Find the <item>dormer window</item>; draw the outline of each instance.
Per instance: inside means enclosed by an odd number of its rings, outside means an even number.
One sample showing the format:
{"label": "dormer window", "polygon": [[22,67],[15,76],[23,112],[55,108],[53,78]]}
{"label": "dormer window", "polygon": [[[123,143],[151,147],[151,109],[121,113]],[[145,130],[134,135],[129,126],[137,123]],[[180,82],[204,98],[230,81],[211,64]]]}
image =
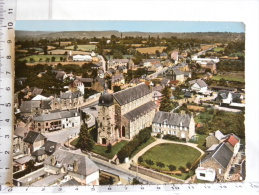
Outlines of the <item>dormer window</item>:
{"label": "dormer window", "polygon": [[61,167],[61,161],[57,161],[56,167]]}
{"label": "dormer window", "polygon": [[73,171],[74,167],[73,168],[73,164],[68,164],[68,168],[66,168],[70,171]]}
{"label": "dormer window", "polygon": [[164,120],[164,125],[168,124],[167,123],[167,119]]}

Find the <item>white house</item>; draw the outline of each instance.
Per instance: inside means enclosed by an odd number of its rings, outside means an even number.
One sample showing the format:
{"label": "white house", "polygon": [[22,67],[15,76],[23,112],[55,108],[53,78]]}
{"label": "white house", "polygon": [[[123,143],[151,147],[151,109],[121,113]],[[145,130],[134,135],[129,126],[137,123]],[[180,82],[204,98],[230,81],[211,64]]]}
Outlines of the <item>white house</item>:
{"label": "white house", "polygon": [[208,86],[204,81],[200,79],[196,79],[196,80],[189,81],[189,83],[191,90],[196,92],[198,93],[202,93],[202,94],[206,92],[208,90]]}
{"label": "white house", "polygon": [[196,55],[192,56],[192,61],[196,61],[196,63],[202,63],[212,61],[216,63],[218,63],[220,61],[219,58],[215,57],[216,58],[199,58],[197,57],[199,56]]}
{"label": "white house", "polygon": [[73,56],[73,61],[92,61],[92,57],[89,55],[77,55]]}
{"label": "white house", "polygon": [[214,181],[215,179],[216,174],[215,169],[211,168],[198,167],[195,171],[197,178],[197,179],[201,180],[210,181]]}

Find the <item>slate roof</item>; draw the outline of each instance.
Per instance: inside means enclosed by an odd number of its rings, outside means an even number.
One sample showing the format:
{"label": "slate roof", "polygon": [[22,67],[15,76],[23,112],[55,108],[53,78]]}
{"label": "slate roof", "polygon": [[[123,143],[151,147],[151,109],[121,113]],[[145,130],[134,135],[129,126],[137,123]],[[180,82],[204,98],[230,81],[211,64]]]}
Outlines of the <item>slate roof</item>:
{"label": "slate roof", "polygon": [[59,80],[63,78],[63,77],[66,73],[63,71],[57,71],[56,73],[56,77],[55,78]]}
{"label": "slate roof", "polygon": [[40,133],[33,131],[29,131],[26,137],[25,137],[23,141],[28,143],[33,144],[35,142],[42,140],[43,140],[47,137],[44,136]]}
{"label": "slate roof", "polygon": [[151,91],[149,87],[147,85],[143,84],[140,84],[133,87],[117,92],[113,94],[113,95],[115,99],[120,105],[124,105],[135,100],[140,98],[146,95],[151,93]]}
{"label": "slate roof", "polygon": [[34,108],[40,108],[40,101],[24,101],[21,103],[20,110],[22,113],[30,113],[32,112]]}
{"label": "slate roof", "polygon": [[93,78],[77,78],[78,80],[84,83],[91,82],[92,83],[93,82]]}
{"label": "slate roof", "polygon": [[53,154],[57,149],[58,148],[62,145],[61,144],[56,142],[50,141],[48,139],[48,142],[47,140],[41,148],[43,148],[45,152],[49,155]]}
{"label": "slate roof", "polygon": [[192,96],[192,93],[189,91],[187,91],[183,94],[185,95],[183,96],[188,98]]}
{"label": "slate roof", "polygon": [[159,85],[157,85],[152,88],[153,91],[157,91],[161,92],[163,88],[163,86]]}
{"label": "slate roof", "polygon": [[82,94],[80,90],[73,92],[66,92],[61,94],[60,97],[62,99],[72,99],[77,98],[81,96],[82,96]]}
{"label": "slate roof", "polygon": [[79,186],[82,184],[76,180],[74,178],[72,179],[68,180],[70,181],[64,182],[62,185],[61,183],[61,187],[68,186]]}
{"label": "slate roof", "polygon": [[120,81],[124,79],[124,78],[123,74],[118,74],[120,75],[116,75],[112,76],[111,82],[113,83],[119,80]]}
{"label": "slate roof", "polygon": [[123,115],[126,118],[131,121],[135,121],[133,120],[137,119],[147,113],[155,109],[156,109],[157,105],[152,101],[150,101],[137,108]]}
{"label": "slate roof", "polygon": [[35,95],[40,95],[42,92],[44,90],[36,87],[33,87],[32,89],[31,87],[32,95],[37,96]]}
{"label": "slate roof", "polygon": [[[59,161],[61,165],[61,167],[65,167],[67,170],[68,165],[72,165],[76,159],[78,162],[78,169],[77,173],[82,175],[87,176],[99,170],[99,167],[90,159],[86,156],[82,154],[77,153],[73,151],[70,151],[59,149],[52,154],[53,155],[54,155],[57,161]],[[51,156],[45,160],[44,163],[52,166],[51,164],[51,160],[52,156]]]}
{"label": "slate roof", "polygon": [[219,92],[218,90],[218,94],[217,98],[226,99],[227,99],[228,95],[230,92],[225,90],[220,90]]}
{"label": "slate roof", "polygon": [[207,160],[211,158],[215,160],[217,162],[224,168],[226,169],[233,155],[233,152],[226,146],[225,142],[222,142],[214,151],[209,154],[203,159],[201,163],[203,163],[207,161]]}
{"label": "slate roof", "polygon": [[177,68],[174,68],[172,69],[174,74],[176,75],[180,75],[185,74]]}
{"label": "slate roof", "polygon": [[31,156],[25,156],[16,160],[15,161],[16,163],[21,164],[21,165],[26,163],[30,161],[32,158]]}
{"label": "slate roof", "polygon": [[53,184],[61,179],[63,179],[64,175],[63,173],[59,173],[61,174],[54,175],[50,175],[46,177],[31,184],[30,185],[30,186],[37,187],[46,187],[52,184]]}
{"label": "slate roof", "polygon": [[60,119],[65,118],[69,118],[77,116],[75,115],[79,116],[79,115],[78,111],[74,110],[68,110],[70,111],[65,110],[67,111],[55,112],[46,114],[42,114],[39,116],[34,117],[33,120],[36,121],[46,121]]}
{"label": "slate roof", "polygon": [[201,87],[207,87],[207,85],[204,81],[200,79],[195,79],[197,80],[193,80],[189,81],[189,84],[192,85],[196,83]]}
{"label": "slate roof", "polygon": [[32,153],[32,156],[36,156],[34,157],[40,156],[46,153],[44,149],[42,148],[41,148],[37,150]]}
{"label": "slate roof", "polygon": [[45,100],[41,101],[41,108],[44,109],[51,109],[52,100]]}
{"label": "slate roof", "polygon": [[24,137],[24,134],[29,131],[28,130],[26,127],[17,127],[14,132],[14,135],[21,137]]}
{"label": "slate roof", "polygon": [[188,64],[184,62],[177,64],[176,67],[183,67],[188,66]]}
{"label": "slate roof", "polygon": [[168,79],[162,79],[161,82],[161,84],[165,85],[168,84],[170,80]]}
{"label": "slate roof", "polygon": [[185,127],[189,127],[190,122],[191,118],[191,116],[186,114],[182,114],[174,113],[160,111],[156,113],[152,122],[153,123],[165,124],[164,123],[166,120],[166,124],[176,126],[180,126],[180,123],[182,123],[182,126]]}

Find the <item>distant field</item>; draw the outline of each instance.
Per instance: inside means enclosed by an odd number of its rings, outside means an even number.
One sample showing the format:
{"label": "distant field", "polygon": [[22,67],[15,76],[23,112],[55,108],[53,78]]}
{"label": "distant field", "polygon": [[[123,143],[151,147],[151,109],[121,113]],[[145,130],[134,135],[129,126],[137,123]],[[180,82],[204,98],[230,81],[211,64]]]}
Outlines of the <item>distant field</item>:
{"label": "distant field", "polygon": [[217,52],[224,51],[224,48],[222,47],[217,47],[213,49],[215,50],[213,51]]}
{"label": "distant field", "polygon": [[147,47],[145,48],[137,48],[135,49],[141,53],[155,54],[157,49],[160,53],[164,52],[162,51],[168,47]]}
{"label": "distant field", "polygon": [[[81,51],[77,51],[67,50],[69,49],[65,50],[58,49],[56,50],[51,50],[47,52],[50,53],[51,51],[51,54],[58,55],[64,55],[66,51],[69,55],[69,52],[72,52],[72,55],[76,55],[80,54],[83,55],[90,54],[90,52]],[[42,53],[38,53],[40,54],[44,54],[43,51]]]}
{"label": "distant field", "polygon": [[19,59],[19,61],[22,61],[27,60],[27,62],[30,62],[30,59],[33,58],[35,62],[39,62],[40,60],[41,58],[42,60],[40,61],[44,62],[45,62],[47,58],[50,58],[50,61],[52,57],[55,57],[55,61],[57,62],[60,61],[60,57],[63,57],[63,59],[66,58],[66,55],[31,55],[33,56],[29,56]]}
{"label": "distant field", "polygon": [[200,47],[202,50],[206,50],[214,46],[214,44],[201,44]]}
{"label": "distant field", "polygon": [[229,55],[232,57],[238,57],[245,56],[245,53],[243,52],[239,52],[237,53],[233,53]]}
{"label": "distant field", "polygon": [[213,80],[220,80],[222,78],[228,81],[234,81],[245,82],[245,77],[244,72],[242,73],[230,73],[226,75],[217,75],[212,77]]}
{"label": "distant field", "polygon": [[[78,46],[77,50],[88,51],[94,51],[96,49],[96,45],[76,45]],[[65,49],[74,50],[74,45],[70,46],[65,47]]]}

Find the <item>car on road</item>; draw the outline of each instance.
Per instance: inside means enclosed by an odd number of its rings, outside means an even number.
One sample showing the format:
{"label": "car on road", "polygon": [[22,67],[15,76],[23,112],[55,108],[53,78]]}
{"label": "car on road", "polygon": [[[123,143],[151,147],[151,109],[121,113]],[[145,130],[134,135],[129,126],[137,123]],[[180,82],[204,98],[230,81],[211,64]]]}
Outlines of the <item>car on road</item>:
{"label": "car on road", "polygon": [[90,109],[95,110],[97,110],[96,107],[92,106],[91,108],[90,106]]}

